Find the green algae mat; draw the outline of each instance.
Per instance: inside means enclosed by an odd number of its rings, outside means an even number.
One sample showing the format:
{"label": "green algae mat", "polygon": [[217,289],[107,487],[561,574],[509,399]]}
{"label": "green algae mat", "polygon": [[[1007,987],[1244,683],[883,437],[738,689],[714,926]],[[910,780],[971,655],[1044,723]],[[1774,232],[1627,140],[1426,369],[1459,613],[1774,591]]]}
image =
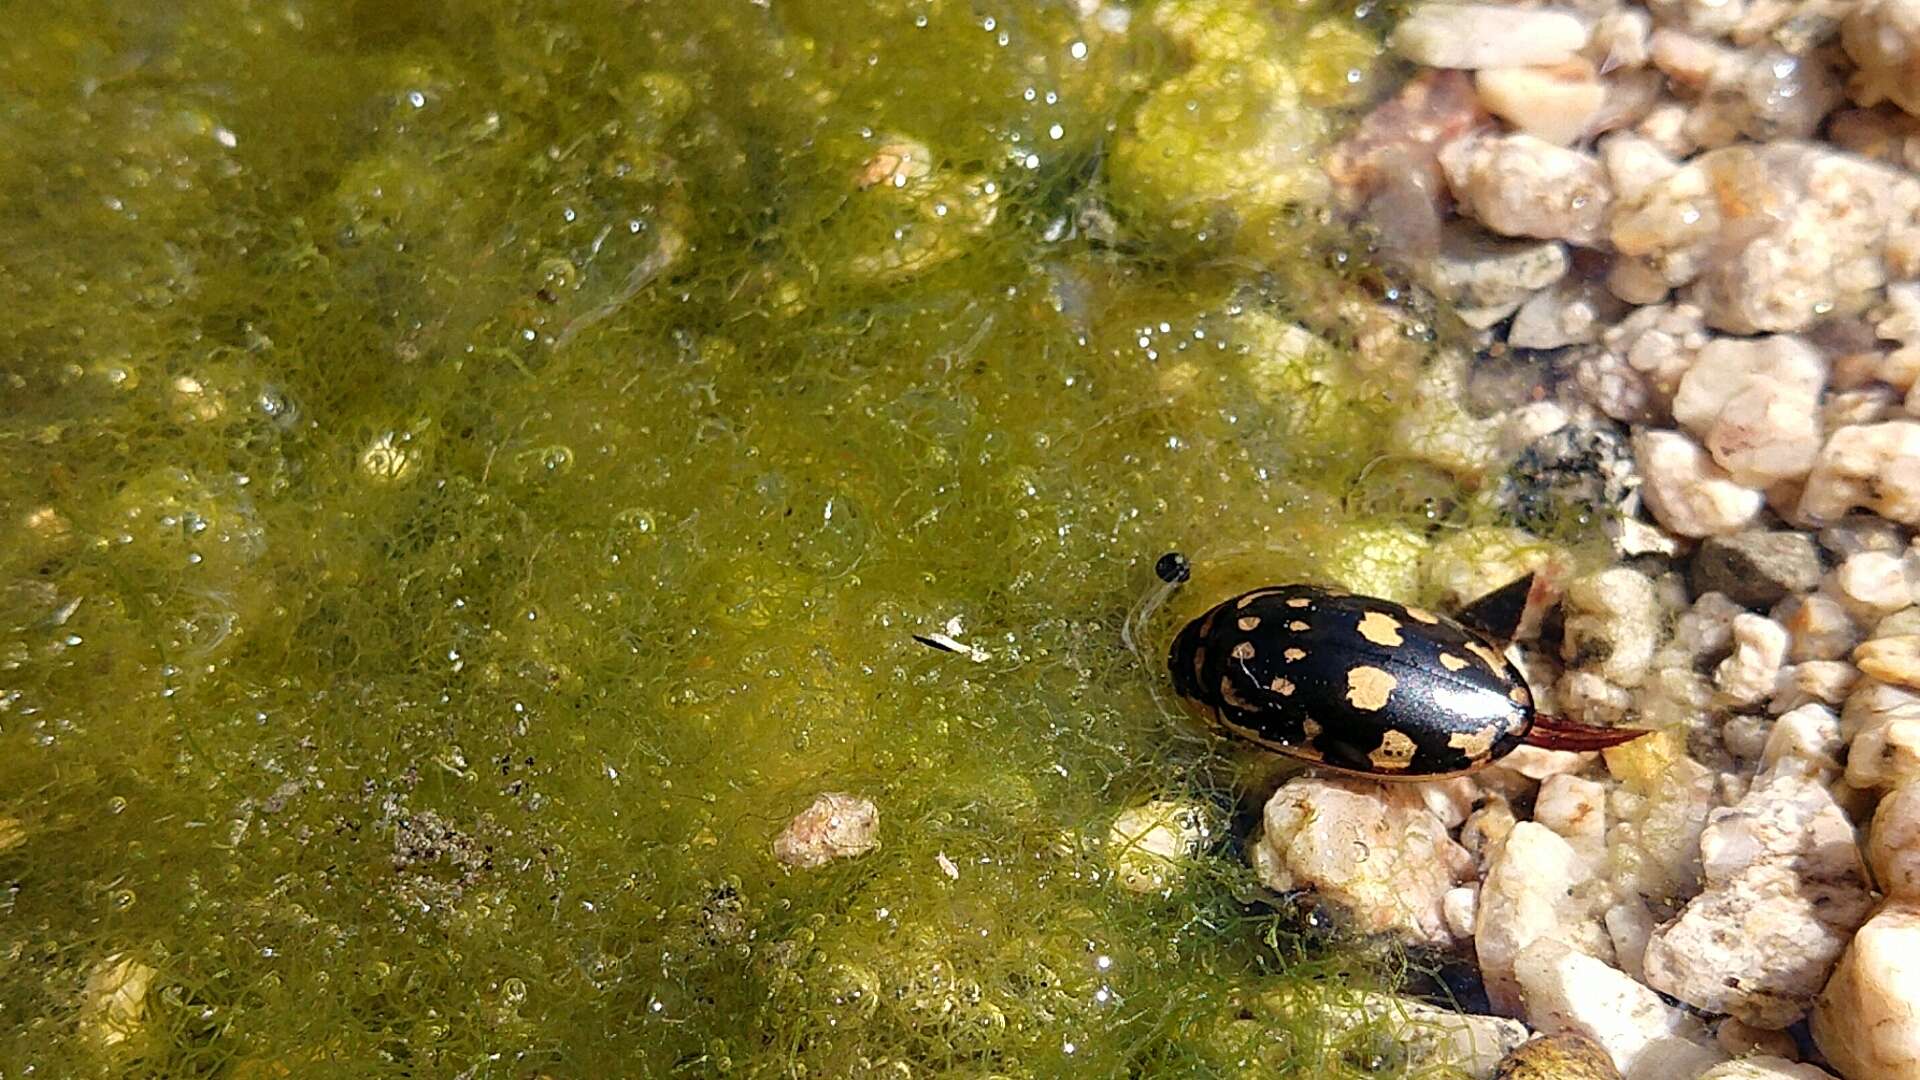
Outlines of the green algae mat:
{"label": "green algae mat", "polygon": [[[1313,157],[1369,83],[1383,16],[1364,7],[947,0],[70,3],[10,9],[0,74],[0,1076],[304,1077],[1393,1075],[1393,1042],[1317,1020],[1304,995],[1384,978],[1376,952],[1313,940],[1255,898],[1226,825],[1245,771],[1172,715],[1154,655],[1126,651],[1119,631],[1163,549],[1259,553],[1267,577],[1343,572],[1405,596],[1413,555],[1458,511],[1451,479],[1381,454],[1390,404],[1345,365],[1331,312],[1360,282],[1361,249],[1321,220]],[[1105,839],[1117,812],[1154,797],[1208,800],[1222,824],[1198,866],[1154,894],[1119,888]],[[821,791],[868,797],[880,810],[879,849],[811,871],[781,868],[771,838]],[[948,634],[969,652],[930,650],[912,635]]]}

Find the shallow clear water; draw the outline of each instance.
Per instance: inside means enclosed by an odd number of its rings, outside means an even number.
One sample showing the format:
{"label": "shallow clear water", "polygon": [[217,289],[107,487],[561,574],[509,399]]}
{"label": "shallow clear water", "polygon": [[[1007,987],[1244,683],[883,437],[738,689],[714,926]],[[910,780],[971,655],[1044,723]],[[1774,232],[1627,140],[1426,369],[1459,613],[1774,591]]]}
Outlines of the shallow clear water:
{"label": "shallow clear water", "polygon": [[[1340,573],[1417,539],[1446,483],[1379,457],[1389,396],[1325,363],[1283,359],[1282,328],[1355,286],[1334,268],[1351,242],[1306,213],[1178,203],[1159,132],[1233,143],[1242,66],[1281,65],[1314,107],[1338,105],[1379,16],[1234,3],[1139,8],[1126,31],[1051,2],[245,3],[133,6],[76,2],[11,11],[0,80],[0,863],[0,1075],[416,1076],[1241,1074],[1256,1064],[1323,1077],[1392,1071],[1392,1049],[1259,995],[1380,977],[1372,951],[1310,943],[1249,896],[1230,840],[1166,896],[1117,889],[1102,844],[1114,813],[1151,795],[1210,798],[1226,818],[1248,763],[1197,737],[1163,706],[1157,662],[1121,648],[1120,624],[1170,546],[1273,580]],[[783,872],[769,840],[816,793],[867,795],[881,810],[880,850],[815,872]],[[1284,51],[1203,72],[1175,19],[1255,19]],[[943,628],[979,651],[977,660],[914,642]],[[1338,116],[1300,113],[1303,147]]]}

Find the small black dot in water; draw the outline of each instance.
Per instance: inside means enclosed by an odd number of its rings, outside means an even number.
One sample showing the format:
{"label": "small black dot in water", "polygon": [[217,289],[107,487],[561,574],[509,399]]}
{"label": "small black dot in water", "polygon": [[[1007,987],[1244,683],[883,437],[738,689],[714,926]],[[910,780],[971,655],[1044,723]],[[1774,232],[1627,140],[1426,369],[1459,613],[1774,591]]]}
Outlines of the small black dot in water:
{"label": "small black dot in water", "polygon": [[1155,573],[1162,581],[1170,584],[1183,583],[1189,579],[1192,565],[1186,556],[1178,552],[1168,552],[1159,558],[1155,566]]}

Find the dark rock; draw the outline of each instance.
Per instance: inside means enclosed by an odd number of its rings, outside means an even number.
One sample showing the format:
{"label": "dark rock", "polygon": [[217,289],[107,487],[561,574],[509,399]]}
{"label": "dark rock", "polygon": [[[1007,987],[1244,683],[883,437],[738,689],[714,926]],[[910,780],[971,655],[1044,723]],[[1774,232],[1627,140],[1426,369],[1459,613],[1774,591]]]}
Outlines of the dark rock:
{"label": "dark rock", "polygon": [[1604,421],[1572,423],[1529,444],[1501,480],[1495,494],[1499,504],[1523,527],[1545,534],[1614,517],[1640,482],[1628,441],[1618,426]]}
{"label": "dark rock", "polygon": [[1522,1045],[1507,1055],[1496,1067],[1494,1080],[1621,1080],[1621,1075],[1606,1052],[1597,1042],[1583,1035],[1569,1033],[1539,1037]]}
{"label": "dark rock", "polygon": [[1812,590],[1818,584],[1823,570],[1818,547],[1810,535],[1787,531],[1751,530],[1706,540],[1695,553],[1690,566],[1690,584],[1695,596],[1717,591],[1749,609],[1765,610],[1790,595]]}

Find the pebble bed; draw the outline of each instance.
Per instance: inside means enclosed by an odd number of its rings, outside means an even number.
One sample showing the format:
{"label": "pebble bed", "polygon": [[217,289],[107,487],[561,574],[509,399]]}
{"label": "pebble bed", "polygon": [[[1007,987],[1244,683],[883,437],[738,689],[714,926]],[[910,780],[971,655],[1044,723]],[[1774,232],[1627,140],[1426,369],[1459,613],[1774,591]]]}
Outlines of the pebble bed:
{"label": "pebble bed", "polygon": [[[1343,908],[1354,927],[1476,956],[1495,1016],[1407,1015],[1476,1076],[1898,1080],[1920,1077],[1920,549],[1920,31],[1920,0],[1588,0],[1564,7],[1427,3],[1402,20],[1391,46],[1416,69],[1329,157],[1328,170],[1343,208],[1375,228],[1391,261],[1458,312],[1479,340],[1431,367],[1400,439],[1408,453],[1460,473],[1505,474],[1607,518],[1617,561],[1595,573],[1520,534],[1437,571],[1460,600],[1533,569],[1544,583],[1516,651],[1546,711],[1591,724],[1631,723],[1656,734],[1600,755],[1523,749],[1475,777],[1401,786],[1300,775],[1268,801],[1249,855],[1263,882],[1279,892],[1311,891]],[[1116,847],[1164,855],[1199,837],[1171,805],[1151,804],[1116,824]],[[1474,416],[1475,386],[1518,369],[1531,401]]]}

